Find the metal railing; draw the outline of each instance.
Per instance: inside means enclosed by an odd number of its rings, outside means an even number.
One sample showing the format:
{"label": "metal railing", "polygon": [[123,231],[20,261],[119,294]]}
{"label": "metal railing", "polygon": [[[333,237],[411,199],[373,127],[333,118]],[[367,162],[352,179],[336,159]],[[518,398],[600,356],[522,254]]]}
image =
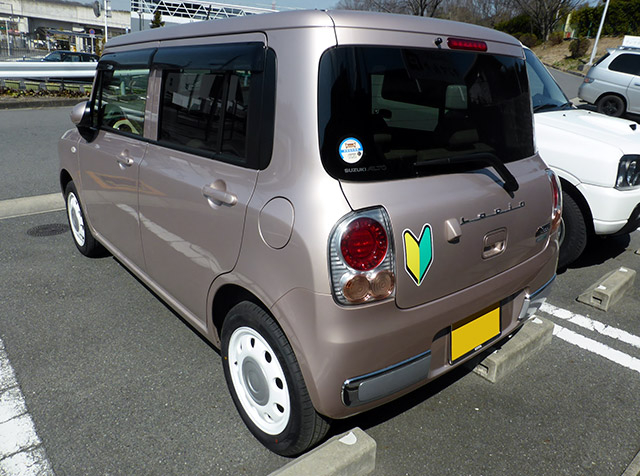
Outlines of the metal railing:
{"label": "metal railing", "polygon": [[92,78],[95,74],[97,62],[72,62],[26,61],[8,61],[4,62],[0,62],[0,78],[62,78],[69,79]]}

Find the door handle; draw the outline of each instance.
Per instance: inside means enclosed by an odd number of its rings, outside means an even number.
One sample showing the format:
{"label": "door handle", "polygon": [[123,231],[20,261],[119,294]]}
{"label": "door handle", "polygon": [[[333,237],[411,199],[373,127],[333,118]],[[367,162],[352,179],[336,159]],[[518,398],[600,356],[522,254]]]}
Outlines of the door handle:
{"label": "door handle", "polygon": [[210,185],[205,185],[202,189],[203,195],[216,206],[234,206],[238,200],[236,195],[231,193],[226,190],[226,184],[222,180],[218,180]]}
{"label": "door handle", "polygon": [[129,154],[128,150],[125,150],[121,152],[117,158],[117,161],[120,167],[124,169],[124,167],[129,167],[133,165],[134,164],[134,160]]}
{"label": "door handle", "polygon": [[502,228],[497,230],[488,233],[484,238],[483,243],[482,259],[487,259],[499,255],[505,251],[507,244],[507,228]]}

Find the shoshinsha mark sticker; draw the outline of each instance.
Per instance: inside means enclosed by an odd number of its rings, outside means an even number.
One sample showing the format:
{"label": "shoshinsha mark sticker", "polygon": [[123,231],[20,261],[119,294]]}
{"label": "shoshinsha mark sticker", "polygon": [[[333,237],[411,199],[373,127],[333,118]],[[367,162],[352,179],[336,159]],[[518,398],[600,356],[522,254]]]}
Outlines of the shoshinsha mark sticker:
{"label": "shoshinsha mark sticker", "polygon": [[350,137],[342,141],[339,147],[339,152],[340,156],[344,162],[351,164],[355,164],[362,158],[363,154],[363,147],[360,141],[352,137]]}
{"label": "shoshinsha mark sticker", "polygon": [[424,224],[419,238],[416,238],[412,231],[408,229],[404,230],[403,237],[405,252],[405,269],[417,286],[420,286],[433,260],[432,230],[430,224]]}

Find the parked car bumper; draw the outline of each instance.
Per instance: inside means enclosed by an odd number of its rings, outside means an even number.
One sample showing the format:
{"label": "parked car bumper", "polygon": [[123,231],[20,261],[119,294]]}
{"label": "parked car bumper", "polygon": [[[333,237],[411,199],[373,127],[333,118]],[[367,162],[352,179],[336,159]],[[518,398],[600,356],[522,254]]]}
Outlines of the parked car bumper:
{"label": "parked car bumper", "polygon": [[614,234],[627,233],[636,229],[640,226],[640,187],[635,189],[627,190],[619,190],[614,188],[590,185],[588,184],[581,184],[578,188],[587,199],[590,205],[593,218],[593,224],[595,233],[599,235],[609,235]]}
{"label": "parked car bumper", "polygon": [[[485,281],[441,299],[409,309],[399,309],[393,301],[352,308],[337,305],[331,295],[315,293],[301,288],[295,289],[279,300],[272,310],[287,334],[298,358],[311,398],[318,412],[332,418],[343,418],[381,405],[413,390],[445,373],[476,355],[484,346],[452,362],[451,357],[451,326],[481,310],[500,305],[500,335],[488,342],[493,343],[505,338],[517,329],[539,308],[551,287],[557,263],[557,242],[554,237],[542,253],[527,261]],[[307,320],[304,333],[294,333],[284,316]]]}

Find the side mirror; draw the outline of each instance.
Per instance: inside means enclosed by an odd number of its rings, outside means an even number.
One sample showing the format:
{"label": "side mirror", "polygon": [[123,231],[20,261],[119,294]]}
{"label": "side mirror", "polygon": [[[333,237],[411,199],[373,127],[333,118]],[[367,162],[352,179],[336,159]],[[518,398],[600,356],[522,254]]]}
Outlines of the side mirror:
{"label": "side mirror", "polygon": [[88,109],[88,101],[85,101],[75,105],[72,110],[70,116],[72,123],[77,126],[81,123],[86,112],[87,116],[89,112]]}
{"label": "side mirror", "polygon": [[97,133],[97,129],[91,124],[91,112],[89,108],[89,102],[85,101],[74,106],[70,115],[71,121],[77,128],[81,136],[90,143],[94,139]]}

